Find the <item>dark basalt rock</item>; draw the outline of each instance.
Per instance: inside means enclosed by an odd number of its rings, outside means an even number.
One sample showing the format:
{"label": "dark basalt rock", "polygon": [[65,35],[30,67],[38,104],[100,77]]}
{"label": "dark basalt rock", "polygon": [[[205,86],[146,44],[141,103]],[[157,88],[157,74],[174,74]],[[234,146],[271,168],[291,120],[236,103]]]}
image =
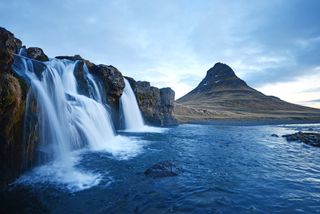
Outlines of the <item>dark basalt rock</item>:
{"label": "dark basalt rock", "polygon": [[160,89],[161,104],[162,112],[162,123],[165,125],[173,125],[177,124],[177,122],[173,115],[174,106],[175,94],[175,93],[171,88],[167,87],[168,88],[164,88]]}
{"label": "dark basalt rock", "polygon": [[244,81],[237,77],[233,70],[227,65],[222,63],[216,63],[212,68],[208,70],[206,75],[205,77],[195,89],[188,93],[190,94],[205,93],[211,91],[212,89],[227,88],[231,89],[238,88],[245,88],[249,86],[244,82]]}
{"label": "dark basalt rock", "polygon": [[320,147],[320,133],[309,133],[297,132],[297,133],[285,135],[282,136],[285,137],[287,141],[291,142],[292,141],[299,141],[309,145],[311,145],[316,147]]}
{"label": "dark basalt rock", "polygon": [[177,125],[177,122],[174,116],[173,117],[174,100],[175,93],[171,88],[167,88],[159,89],[150,85],[150,83],[145,81],[136,81],[132,78],[126,77],[130,84],[136,96],[138,104],[142,113],[144,119],[147,124],[151,125],[162,126],[166,126]]}
{"label": "dark basalt rock", "polygon": [[91,72],[101,79],[105,86],[106,87],[107,99],[111,105],[116,105],[123,92],[125,85],[123,77],[120,71],[116,68],[110,65],[109,66],[105,65],[99,65],[94,68]]}
{"label": "dark basalt rock", "polygon": [[21,142],[22,136],[23,120],[27,87],[19,77],[15,76],[11,68],[14,58],[14,54],[16,54],[21,47],[22,44],[20,40],[15,38],[13,34],[5,29],[0,27],[0,128],[0,189],[4,188],[6,184],[10,182],[14,179],[21,173],[21,169],[24,146]]}
{"label": "dark basalt rock", "polygon": [[5,29],[5,28],[0,27],[0,71],[2,72],[11,70],[11,66],[13,62],[14,58],[14,54],[18,52],[22,45],[22,43],[19,39],[15,38],[13,34]]}
{"label": "dark basalt rock", "polygon": [[147,169],[144,173],[147,176],[154,178],[159,178],[166,177],[177,176],[182,173],[182,169],[178,167],[173,163],[172,162],[167,160],[168,161],[163,161],[156,164]]}
{"label": "dark basalt rock", "polygon": [[27,57],[40,61],[47,61],[49,60],[48,56],[44,53],[42,49],[37,47],[29,47],[26,52],[27,53]]}

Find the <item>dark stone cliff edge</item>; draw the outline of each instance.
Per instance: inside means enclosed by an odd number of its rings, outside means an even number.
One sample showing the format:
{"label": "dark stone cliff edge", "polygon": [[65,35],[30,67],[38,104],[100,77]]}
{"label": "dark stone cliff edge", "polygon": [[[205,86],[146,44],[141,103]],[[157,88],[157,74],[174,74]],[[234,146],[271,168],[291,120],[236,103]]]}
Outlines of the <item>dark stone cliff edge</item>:
{"label": "dark stone cliff edge", "polygon": [[176,125],[177,121],[173,115],[174,104],[175,92],[170,88],[165,88],[159,89],[150,85],[150,83],[145,81],[136,81],[132,78],[126,77],[130,84],[136,96],[138,104],[142,113],[144,119],[146,123],[150,125],[165,126],[169,126]]}
{"label": "dark stone cliff edge", "polygon": [[22,128],[26,93],[27,89],[23,81],[14,74],[11,68],[14,58],[13,54],[17,52],[23,43],[14,37],[13,34],[3,28],[0,28],[0,188],[3,188],[6,183],[10,182],[14,178],[19,175],[21,167],[23,146],[21,136],[22,138]]}
{"label": "dark stone cliff edge", "polygon": [[[37,120],[37,102],[32,98],[32,105],[25,109],[26,99],[29,88],[28,84],[21,78],[13,72],[12,67],[15,56],[22,46],[22,42],[18,39],[10,32],[5,29],[0,27],[0,190],[4,188],[24,171],[35,165],[39,161],[37,153],[38,142],[37,131],[38,127]],[[85,82],[83,65],[85,63],[89,71],[99,82],[105,93],[103,96],[104,101],[111,107],[111,112],[115,128],[120,128],[120,98],[123,92],[125,85],[122,73],[116,68],[112,66],[102,65],[96,65],[89,61],[84,59],[78,55],[73,56],[60,56],[56,58],[78,61],[74,74],[77,80],[78,89],[81,94],[88,96],[89,92]],[[138,103],[147,124],[160,126],[175,125],[176,121],[173,115],[174,91],[169,88],[158,89],[152,86],[147,82],[134,81],[132,78],[128,78],[137,98]],[[40,61],[48,61],[49,59],[42,49],[35,47],[26,48],[26,53],[27,57]],[[38,63],[40,73],[43,69],[43,64]],[[28,125],[24,128],[24,119],[29,121]],[[28,118],[25,118],[25,111],[28,110]],[[23,140],[23,132],[26,133]]]}

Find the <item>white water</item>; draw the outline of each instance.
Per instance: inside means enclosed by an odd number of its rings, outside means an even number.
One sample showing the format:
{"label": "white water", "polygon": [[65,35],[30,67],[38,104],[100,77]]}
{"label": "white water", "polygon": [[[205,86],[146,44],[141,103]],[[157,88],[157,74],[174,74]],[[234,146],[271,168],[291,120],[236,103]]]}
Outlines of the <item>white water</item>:
{"label": "white water", "polygon": [[102,101],[101,92],[93,77],[84,65],[84,72],[87,82],[89,90],[89,97],[79,94],[77,88],[77,83],[73,73],[77,62],[66,60],[52,59],[48,62],[45,62],[45,69],[42,74],[37,75],[34,67],[34,63],[38,63],[22,56],[17,56],[13,68],[17,74],[23,77],[26,81],[30,83],[30,91],[36,99],[38,107],[39,139],[42,153],[51,159],[51,162],[43,166],[35,168],[31,176],[23,176],[21,180],[37,182],[37,178],[43,181],[47,181],[48,179],[54,183],[59,182],[64,183],[68,187],[78,190],[84,189],[99,183],[99,175],[96,175],[76,169],[74,159],[80,158],[72,151],[85,147],[95,150],[102,150],[112,154],[115,158],[126,159],[138,154],[142,146],[135,141],[133,141],[126,137],[116,136],[112,123],[110,113],[107,111],[108,107]]}
{"label": "white water", "polygon": [[124,119],[124,127],[126,132],[161,132],[165,130],[163,129],[154,127],[146,126],[143,119],[142,115],[137,102],[136,97],[134,93],[128,80],[124,78],[125,86],[123,93],[120,100],[121,104],[122,111]]}
{"label": "white water", "polygon": [[132,89],[128,80],[124,78],[125,86],[123,93],[121,97],[121,105],[123,113],[124,119],[124,125],[126,130],[130,131],[141,130],[145,127],[144,123],[143,118],[141,113],[134,93]]}

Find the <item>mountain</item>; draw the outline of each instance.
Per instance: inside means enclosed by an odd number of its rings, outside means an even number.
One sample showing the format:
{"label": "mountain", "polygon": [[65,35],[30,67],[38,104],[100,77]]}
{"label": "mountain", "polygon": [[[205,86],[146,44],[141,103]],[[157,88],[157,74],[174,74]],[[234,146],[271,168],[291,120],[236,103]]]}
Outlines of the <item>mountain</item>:
{"label": "mountain", "polygon": [[235,72],[227,65],[222,63],[216,63],[212,68],[208,70],[205,77],[198,86],[187,94],[176,101],[175,110],[175,116],[182,122],[197,120],[226,119],[277,119],[316,120],[320,119],[320,110],[308,107],[298,105],[286,102],[276,97],[264,95],[264,94],[247,85],[245,81],[236,76]]}

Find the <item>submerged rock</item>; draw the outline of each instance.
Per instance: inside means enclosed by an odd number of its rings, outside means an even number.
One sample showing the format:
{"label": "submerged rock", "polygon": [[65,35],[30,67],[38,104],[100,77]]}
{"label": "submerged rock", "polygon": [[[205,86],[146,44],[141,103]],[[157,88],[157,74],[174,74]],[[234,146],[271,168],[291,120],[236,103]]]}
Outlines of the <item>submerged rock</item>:
{"label": "submerged rock", "polygon": [[144,173],[147,176],[155,178],[167,177],[176,176],[180,174],[182,170],[173,163],[172,162],[167,160],[168,161],[163,161],[158,163],[147,169]]}
{"label": "submerged rock", "polygon": [[299,141],[304,143],[310,145],[318,147],[320,147],[320,133],[309,133],[297,132],[297,133],[285,135],[282,136],[285,137],[287,141],[291,142],[292,141]]}

